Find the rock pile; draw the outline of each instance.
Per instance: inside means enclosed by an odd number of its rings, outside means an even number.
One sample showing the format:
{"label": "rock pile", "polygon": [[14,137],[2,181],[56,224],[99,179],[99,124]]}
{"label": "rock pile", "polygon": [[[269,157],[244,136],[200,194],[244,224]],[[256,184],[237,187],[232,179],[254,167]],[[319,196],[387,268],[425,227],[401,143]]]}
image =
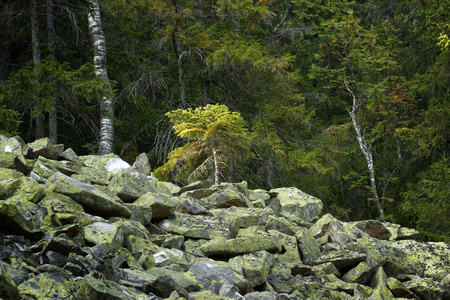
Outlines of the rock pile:
{"label": "rock pile", "polygon": [[78,156],[70,149],[66,150],[45,138],[26,145],[19,137],[10,138],[0,137],[0,299],[232,299],[261,300],[278,299],[450,299],[450,245],[445,243],[422,243],[412,240],[417,231],[393,224],[371,220],[352,223],[341,222],[329,214],[322,215],[323,202],[295,188],[281,188],[268,191],[248,189],[245,182],[213,185],[208,181],[200,181],[181,188],[170,183],[159,181],[148,175],[148,167],[141,164],[135,169],[115,155],[97,156]]}

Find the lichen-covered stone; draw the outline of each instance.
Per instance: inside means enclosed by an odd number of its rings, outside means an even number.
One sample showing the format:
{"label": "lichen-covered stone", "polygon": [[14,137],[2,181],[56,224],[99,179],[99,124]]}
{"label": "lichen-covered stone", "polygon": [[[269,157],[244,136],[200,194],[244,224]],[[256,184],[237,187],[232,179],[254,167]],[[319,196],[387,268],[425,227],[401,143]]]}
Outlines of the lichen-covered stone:
{"label": "lichen-covered stone", "polygon": [[137,171],[144,175],[150,175],[151,169],[151,168],[148,157],[146,153],[140,153],[136,158],[134,163],[132,167]]}
{"label": "lichen-covered stone", "polygon": [[225,209],[214,209],[210,212],[216,217],[221,217],[227,220],[229,224],[233,224],[237,227],[242,228],[260,225],[265,225],[270,215],[273,214],[273,211],[269,209],[253,208],[233,207]]}
{"label": "lichen-covered stone", "polygon": [[249,282],[242,276],[235,272],[229,263],[207,259],[203,259],[193,264],[189,271],[184,274],[196,281],[200,286],[201,290],[209,290],[218,295],[221,287],[226,283],[229,283],[237,286],[240,294],[245,294],[249,289]]}
{"label": "lichen-covered stone", "polygon": [[321,212],[323,207],[323,204],[321,200],[317,198],[307,194],[302,191],[295,188],[279,188],[277,189],[273,189],[269,192],[274,192],[278,193],[277,199],[278,197],[283,210],[287,211],[292,214],[296,215],[309,222],[313,221]]}
{"label": "lichen-covered stone", "polygon": [[170,233],[182,235],[186,237],[202,239],[228,238],[235,234],[235,228],[230,228],[230,225],[222,218],[206,216],[200,216],[176,213],[172,216],[158,223],[158,227]]}
{"label": "lichen-covered stone", "polygon": [[266,251],[259,251],[239,256],[233,258],[229,260],[229,264],[231,265],[235,272],[241,275],[247,279],[251,287],[255,287],[263,284],[266,280],[271,268],[274,264],[275,260],[272,254]]}
{"label": "lichen-covered stone", "polygon": [[353,268],[343,275],[342,279],[346,282],[352,283],[356,283],[367,284],[373,275],[375,271],[373,267],[369,265],[366,261],[361,261],[357,266]]}
{"label": "lichen-covered stone", "polygon": [[23,298],[20,296],[18,287],[12,279],[8,271],[8,268],[4,265],[3,261],[0,267],[0,299],[17,300],[19,300]]}
{"label": "lichen-covered stone", "polygon": [[47,181],[46,186],[47,190],[66,195],[81,204],[87,212],[91,212],[103,217],[121,216],[128,218],[131,216],[131,212],[120,202],[97,189],[89,185],[67,176],[61,173],[57,172]]}
{"label": "lichen-covered stone", "polygon": [[443,294],[444,296],[445,291],[441,285],[437,282],[430,278],[426,278],[415,276],[413,279],[404,283],[407,288],[421,299],[434,300],[438,300],[443,299]]}
{"label": "lichen-covered stone", "polygon": [[117,172],[113,174],[108,187],[110,192],[117,195],[122,201],[127,202],[132,202],[148,192],[153,191],[150,183],[146,176],[140,173],[135,171],[131,171],[131,169],[125,169]]}
{"label": "lichen-covered stone", "polygon": [[328,274],[332,274],[339,278],[341,277],[341,274],[334,264],[330,262],[325,263],[321,264],[312,267],[313,274],[314,274],[317,276],[323,276]]}
{"label": "lichen-covered stone", "polygon": [[78,289],[78,284],[73,277],[72,279],[69,273],[65,274],[61,271],[54,273],[41,273],[29,279],[23,283],[18,286],[18,288],[22,297],[29,297],[32,299],[71,299],[76,293]]}
{"label": "lichen-covered stone", "polygon": [[396,298],[401,298],[418,299],[418,297],[412,292],[408,289],[406,287],[403,283],[396,279],[391,277],[387,278],[386,283],[388,287],[392,293]]}
{"label": "lichen-covered stone", "polygon": [[148,192],[143,195],[133,202],[134,205],[141,206],[144,208],[151,208],[152,212],[152,219],[159,219],[166,218],[171,215],[172,215],[179,204],[180,200],[178,197],[171,196],[166,194],[157,194],[152,192]]}
{"label": "lichen-covered stone", "polygon": [[107,280],[102,279],[102,280],[96,278],[91,275],[88,275],[84,277],[79,289],[75,295],[76,299],[97,299],[120,300],[144,300],[148,299],[148,295],[140,291],[133,288],[127,287],[120,285],[113,281]]}
{"label": "lichen-covered stone", "polygon": [[315,260],[320,257],[322,253],[322,249],[319,243],[314,237],[311,230],[305,228],[298,231],[297,230],[296,237],[299,245],[299,249],[301,253],[301,258],[305,264],[312,265]]}
{"label": "lichen-covered stone", "polygon": [[219,239],[215,239],[201,246],[200,249],[206,256],[212,256],[233,257],[235,256],[263,250],[273,253],[277,253],[281,251],[282,247],[278,237],[271,235],[265,235],[261,234],[252,236],[225,240]]}
{"label": "lichen-covered stone", "polygon": [[124,232],[121,224],[108,223],[104,222],[96,222],[84,227],[84,233],[86,241],[90,243],[97,244],[101,244],[109,248],[117,249],[121,248],[124,241]]}
{"label": "lichen-covered stone", "polygon": [[285,234],[276,230],[269,230],[268,232],[270,235],[278,237],[279,241],[281,245],[282,249],[281,253],[277,253],[275,256],[276,261],[282,263],[297,264],[301,264],[302,262],[298,248],[298,245],[296,237]]}
{"label": "lichen-covered stone", "polygon": [[347,270],[358,265],[362,261],[366,259],[366,254],[356,252],[347,250],[338,250],[327,253],[321,256],[312,263],[317,264],[321,264],[327,262],[332,262],[336,267],[339,271]]}
{"label": "lichen-covered stone", "polygon": [[6,234],[23,235],[34,240],[42,237],[43,233],[39,229],[41,225],[43,217],[41,212],[38,208],[36,204],[26,200],[22,200],[17,196],[13,196],[4,201],[5,200],[0,200],[0,227],[2,232]]}
{"label": "lichen-covered stone", "polygon": [[269,215],[268,219],[265,226],[267,231],[272,230],[276,230],[282,233],[293,236],[300,228],[296,225],[292,223],[284,218],[276,217],[272,215]]}
{"label": "lichen-covered stone", "polygon": [[33,142],[28,144],[28,145],[30,149],[29,157],[32,158],[36,159],[40,156],[50,159],[56,159],[59,155],[61,153],[58,148],[53,145],[49,138],[42,138]]}
{"label": "lichen-covered stone", "polygon": [[60,172],[68,176],[70,176],[74,174],[78,174],[80,166],[78,166],[68,161],[60,161],[50,160],[44,157],[40,156],[36,161],[30,174],[30,176],[39,182],[44,183],[52,176],[57,172]]}
{"label": "lichen-covered stone", "polygon": [[240,207],[251,207],[252,205],[249,199],[242,193],[234,189],[230,188],[217,188],[213,187],[213,193],[206,197],[202,199],[207,202],[209,208],[219,208]]}

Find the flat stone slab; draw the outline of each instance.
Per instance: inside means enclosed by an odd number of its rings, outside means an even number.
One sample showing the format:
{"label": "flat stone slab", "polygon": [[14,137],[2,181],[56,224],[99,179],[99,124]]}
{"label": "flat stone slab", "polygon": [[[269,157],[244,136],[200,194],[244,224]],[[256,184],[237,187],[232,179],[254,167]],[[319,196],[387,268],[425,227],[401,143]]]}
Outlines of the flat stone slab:
{"label": "flat stone slab", "polygon": [[200,250],[207,256],[235,257],[234,256],[246,254],[262,250],[273,253],[281,252],[282,248],[279,238],[275,236],[258,234],[258,235],[251,236],[225,240],[216,239],[209,242],[201,246]]}
{"label": "flat stone slab", "polygon": [[234,232],[230,228],[229,224],[223,218],[206,216],[184,214],[180,213],[177,213],[167,219],[165,219],[158,224],[158,227],[168,232],[181,235],[192,238],[204,239],[229,238]]}
{"label": "flat stone slab", "polygon": [[52,191],[58,193],[68,196],[82,205],[85,210],[99,216],[107,218],[115,216],[121,217],[130,218],[131,212],[120,202],[108,195],[88,184],[83,183],[73,178],[67,176],[59,172],[57,172],[49,179],[46,185],[48,191]]}

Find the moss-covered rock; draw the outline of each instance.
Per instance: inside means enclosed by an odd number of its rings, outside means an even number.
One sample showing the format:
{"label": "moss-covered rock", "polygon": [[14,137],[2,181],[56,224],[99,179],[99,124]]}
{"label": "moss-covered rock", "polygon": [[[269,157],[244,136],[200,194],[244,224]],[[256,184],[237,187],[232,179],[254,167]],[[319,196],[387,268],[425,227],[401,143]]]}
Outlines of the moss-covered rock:
{"label": "moss-covered rock", "polygon": [[87,212],[91,212],[100,216],[106,217],[119,216],[128,218],[131,216],[131,212],[120,202],[97,189],[89,185],[67,176],[61,173],[57,172],[46,182],[46,189],[53,192],[63,194],[70,197],[82,205]]}
{"label": "moss-covered rock", "polygon": [[263,284],[266,280],[271,268],[274,264],[275,260],[272,254],[268,252],[263,250],[240,256],[235,257],[229,260],[229,264],[231,265],[235,272],[241,275],[247,279],[251,287],[255,287]]}
{"label": "moss-covered rock", "polygon": [[235,228],[230,226],[223,218],[204,216],[200,216],[176,213],[172,216],[158,223],[158,227],[170,233],[178,234],[187,237],[192,238],[205,239],[228,238],[235,234]]}
{"label": "moss-covered rock", "polygon": [[28,144],[28,145],[30,149],[29,153],[29,157],[35,159],[39,157],[40,156],[50,159],[56,159],[60,154],[61,153],[58,148],[53,145],[49,138],[42,138],[33,142]]}
{"label": "moss-covered rock", "polygon": [[17,300],[23,299],[22,298],[19,293],[19,290],[17,286],[10,276],[8,268],[7,268],[5,263],[1,262],[0,263],[0,299]]}
{"label": "moss-covered rock", "polygon": [[235,272],[229,263],[207,259],[203,259],[191,265],[193,266],[185,274],[186,276],[196,281],[202,290],[209,290],[218,295],[222,286],[226,283],[234,285],[238,288],[239,293],[244,294],[249,290],[249,282],[242,276]]}
{"label": "moss-covered rock", "polygon": [[62,270],[55,273],[41,273],[29,279],[18,286],[21,296],[26,299],[25,297],[30,297],[27,299],[73,299],[79,287],[78,283],[75,279],[71,277],[69,272],[65,272]]}
{"label": "moss-covered rock", "polygon": [[312,265],[315,260],[321,256],[322,250],[321,246],[314,237],[311,230],[305,228],[296,232],[295,236],[298,242],[302,260],[305,264]]}
{"label": "moss-covered rock", "polygon": [[232,257],[257,251],[264,250],[268,252],[275,253],[281,252],[282,248],[279,238],[275,236],[271,235],[260,234],[252,236],[230,239],[226,240],[220,239],[215,239],[201,246],[200,249],[206,256],[211,256]]}
{"label": "moss-covered rock", "polygon": [[132,202],[148,192],[153,191],[152,187],[149,181],[146,176],[138,172],[134,171],[130,169],[124,169],[126,170],[121,170],[116,173],[112,175],[108,188],[111,193],[116,194],[119,198],[125,202]]}
{"label": "moss-covered rock", "polygon": [[152,192],[148,192],[143,195],[133,202],[134,205],[140,206],[144,208],[151,208],[152,212],[152,219],[159,219],[166,218],[173,214],[179,204],[180,200],[178,197],[171,196],[166,194],[157,194]]}
{"label": "moss-covered rock", "polygon": [[283,210],[287,211],[292,214],[296,215],[309,222],[313,221],[321,213],[323,206],[322,200],[307,194],[302,191],[295,188],[279,188],[277,189],[273,189],[269,192],[273,192],[278,193],[277,199],[278,197]]}
{"label": "moss-covered rock", "polygon": [[260,225],[265,225],[270,215],[273,214],[273,211],[269,209],[253,208],[235,207],[231,207],[226,209],[212,209],[211,212],[215,217],[221,217],[225,219],[228,223],[233,224],[237,227],[242,228]]}
{"label": "moss-covered rock", "polygon": [[276,230],[269,230],[268,232],[269,234],[278,238],[282,248],[281,253],[275,254],[275,258],[277,262],[281,263],[292,264],[302,264],[302,262],[299,251],[298,246],[297,239],[293,236],[288,235],[283,233]]}
{"label": "moss-covered rock", "polygon": [[140,291],[133,288],[122,286],[113,281],[107,280],[101,280],[94,277],[90,275],[88,275],[83,278],[82,284],[81,282],[79,289],[76,294],[76,299],[97,299],[120,300],[131,300],[148,299],[148,295]]}
{"label": "moss-covered rock", "polygon": [[84,227],[84,235],[87,242],[94,244],[101,244],[108,248],[118,249],[121,248],[124,241],[124,234],[123,229],[121,224],[108,223],[104,222],[96,222]]}

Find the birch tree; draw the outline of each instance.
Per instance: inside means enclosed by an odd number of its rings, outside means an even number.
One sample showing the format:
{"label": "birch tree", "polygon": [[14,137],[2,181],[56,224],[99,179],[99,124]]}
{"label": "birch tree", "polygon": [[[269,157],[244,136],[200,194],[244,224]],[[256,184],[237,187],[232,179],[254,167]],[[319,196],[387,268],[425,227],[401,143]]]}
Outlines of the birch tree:
{"label": "birch tree", "polygon": [[[93,59],[94,71],[96,75],[103,80],[108,81],[107,64],[106,40],[101,21],[100,10],[98,0],[85,0],[89,3],[88,16],[89,33],[91,37],[93,48]],[[114,145],[114,126],[113,122],[114,116],[114,103],[112,97],[104,96],[100,100],[100,123],[99,146],[98,152],[100,155],[112,153]]]}

